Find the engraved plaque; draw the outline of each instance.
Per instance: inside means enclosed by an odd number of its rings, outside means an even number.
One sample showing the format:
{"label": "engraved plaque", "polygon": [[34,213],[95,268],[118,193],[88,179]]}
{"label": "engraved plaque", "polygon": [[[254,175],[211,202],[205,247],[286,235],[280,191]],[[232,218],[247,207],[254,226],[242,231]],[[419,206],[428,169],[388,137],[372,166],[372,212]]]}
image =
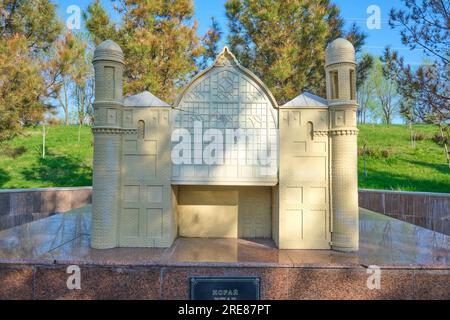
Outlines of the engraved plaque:
{"label": "engraved plaque", "polygon": [[257,277],[191,277],[191,300],[260,300],[260,279]]}

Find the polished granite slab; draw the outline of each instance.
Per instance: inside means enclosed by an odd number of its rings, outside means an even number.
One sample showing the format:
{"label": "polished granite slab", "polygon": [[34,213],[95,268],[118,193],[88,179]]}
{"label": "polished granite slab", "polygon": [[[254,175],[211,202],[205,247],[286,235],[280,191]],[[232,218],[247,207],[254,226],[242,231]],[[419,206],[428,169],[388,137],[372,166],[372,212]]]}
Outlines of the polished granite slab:
{"label": "polished granite slab", "polygon": [[277,250],[272,240],[217,239],[179,238],[170,249],[144,248],[120,248],[104,250],[96,250],[89,247],[90,212],[91,205],[65,213],[57,215],[0,232],[0,263],[9,264],[39,264],[43,265],[66,264],[128,266],[178,266],[182,267],[199,266],[240,267],[281,267],[352,268],[359,266],[377,265],[383,268],[442,269],[450,269],[450,237],[418,226],[360,208],[360,250],[355,253],[341,253],[329,250]]}

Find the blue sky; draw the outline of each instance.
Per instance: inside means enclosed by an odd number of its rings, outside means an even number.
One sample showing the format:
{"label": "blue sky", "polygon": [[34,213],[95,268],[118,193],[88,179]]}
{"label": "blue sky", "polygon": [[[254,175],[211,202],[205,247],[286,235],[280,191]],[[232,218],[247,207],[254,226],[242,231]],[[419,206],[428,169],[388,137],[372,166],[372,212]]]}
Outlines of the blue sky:
{"label": "blue sky", "polygon": [[[334,1],[341,9],[341,13],[348,25],[353,22],[357,23],[368,36],[364,50],[373,54],[380,55],[383,51],[384,47],[389,46],[399,51],[408,63],[415,65],[422,63],[425,56],[421,50],[416,50],[412,51],[401,44],[399,30],[390,28],[388,24],[389,12],[392,7],[400,8],[402,4],[400,0],[336,0]],[[199,24],[199,33],[204,34],[208,28],[210,23],[210,19],[213,15],[219,21],[225,34],[227,29],[224,4],[227,0],[194,0],[195,10],[195,18]],[[69,0],[56,0],[60,16],[64,20],[70,16],[66,12],[67,8],[72,5],[78,5],[83,11],[93,0],[81,0],[77,1]],[[381,29],[374,29],[370,30],[367,26],[367,20],[370,15],[367,11],[370,5],[375,5],[379,7],[381,15]],[[112,6],[110,0],[102,0],[102,3],[109,12],[113,12]],[[225,44],[224,39],[222,44]]]}

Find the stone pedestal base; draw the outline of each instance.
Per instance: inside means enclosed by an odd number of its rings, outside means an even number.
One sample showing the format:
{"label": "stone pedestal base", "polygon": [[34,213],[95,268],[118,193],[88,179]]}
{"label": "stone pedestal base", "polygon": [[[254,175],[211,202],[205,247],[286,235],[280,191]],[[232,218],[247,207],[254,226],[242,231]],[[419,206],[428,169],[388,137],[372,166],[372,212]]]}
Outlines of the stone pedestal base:
{"label": "stone pedestal base", "polygon": [[[360,250],[356,253],[343,253],[330,250],[277,250],[272,240],[178,238],[170,249],[147,248],[119,248],[103,250],[91,249],[89,245],[89,224],[90,206],[67,213],[57,215],[22,226],[0,232],[0,299],[190,299],[190,278],[199,276],[230,277],[252,276],[260,278],[260,299],[448,299],[450,295],[450,271],[448,245],[450,237],[378,214],[361,209]],[[66,285],[70,274],[66,272],[69,265],[76,265],[80,268],[81,289],[69,290]],[[370,265],[377,265],[380,269],[380,289],[371,289],[366,285],[371,274],[367,272]],[[21,240],[13,243],[12,238]]]}

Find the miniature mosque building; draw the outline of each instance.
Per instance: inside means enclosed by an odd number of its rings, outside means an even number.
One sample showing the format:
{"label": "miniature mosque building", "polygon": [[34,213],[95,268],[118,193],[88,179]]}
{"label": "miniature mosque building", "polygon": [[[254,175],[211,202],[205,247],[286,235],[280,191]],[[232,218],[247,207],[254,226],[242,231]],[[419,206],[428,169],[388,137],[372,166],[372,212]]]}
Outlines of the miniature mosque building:
{"label": "miniature mosque building", "polygon": [[210,67],[198,74],[183,90],[172,106],[147,92],[124,98],[122,90],[123,82],[124,57],[121,48],[109,39],[96,48],[93,61],[95,71],[93,197],[91,247],[101,249],[120,247],[170,247],[177,237],[218,238],[272,238],[279,249],[330,249],[342,251],[357,251],[359,230],[357,178],[356,76],[354,47],[347,40],[337,39],[328,46],[326,52],[326,76],[327,100],[306,92],[280,107],[270,91],[258,77],[239,63],[226,47]]}

